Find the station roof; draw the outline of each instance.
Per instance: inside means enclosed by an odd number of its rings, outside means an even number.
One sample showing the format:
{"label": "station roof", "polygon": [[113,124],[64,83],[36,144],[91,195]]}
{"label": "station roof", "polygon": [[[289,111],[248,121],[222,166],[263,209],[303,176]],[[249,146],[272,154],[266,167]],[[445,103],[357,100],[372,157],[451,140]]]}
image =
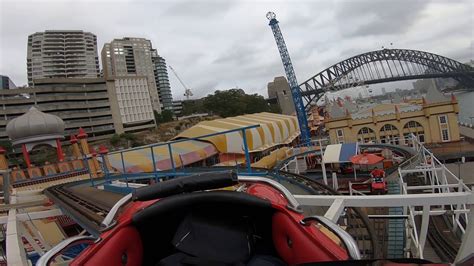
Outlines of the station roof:
{"label": "station roof", "polygon": [[[284,115],[264,112],[260,113],[231,117],[209,121],[203,121],[179,134],[175,139],[182,138],[193,138],[204,135],[222,132],[229,130],[255,125],[260,125],[260,127],[250,129],[246,131],[246,138],[250,152],[262,151],[280,144],[287,144],[293,141],[299,134],[299,128],[297,120],[295,116]],[[243,138],[241,132],[232,132],[224,134],[208,137],[202,139],[213,144],[220,153],[244,153],[243,146]]]}
{"label": "station roof", "polygon": [[[155,165],[157,170],[167,170],[172,169],[171,161],[169,154],[168,145],[163,145],[161,146],[156,146],[152,148],[145,146],[138,149],[134,149],[122,151],[123,155],[123,165],[122,162],[122,155],[119,153],[113,153],[108,155],[111,166],[121,172],[125,169],[125,172],[131,173],[148,172],[153,172],[153,159],[154,157]],[[183,142],[175,143],[171,145],[174,167],[179,167],[203,160],[217,153],[217,152],[213,145],[210,143],[200,141],[191,140]]]}
{"label": "station roof", "polygon": [[[261,151],[279,144],[291,143],[299,134],[299,128],[297,122],[296,117],[270,113],[257,113],[259,114],[244,115],[240,116],[201,122],[178,135],[175,139],[189,138],[190,140],[171,144],[174,166],[179,167],[191,164],[205,159],[218,153],[230,153],[243,154],[243,139],[240,132],[234,132],[208,137],[201,140],[194,140],[192,139],[203,135],[212,134],[254,125],[260,125],[260,127],[254,128],[247,130],[246,135],[250,152]],[[121,151],[121,153],[113,153],[108,155],[111,166],[119,171],[132,173],[147,172],[153,172],[153,158],[157,170],[168,170],[172,168],[168,147],[166,144],[161,146],[156,146],[152,148],[148,146]]]}

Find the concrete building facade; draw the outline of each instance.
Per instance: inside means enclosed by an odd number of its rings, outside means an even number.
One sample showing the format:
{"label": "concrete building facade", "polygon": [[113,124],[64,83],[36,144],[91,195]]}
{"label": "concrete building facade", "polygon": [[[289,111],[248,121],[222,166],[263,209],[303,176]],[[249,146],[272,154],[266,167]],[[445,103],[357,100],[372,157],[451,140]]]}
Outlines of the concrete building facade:
{"label": "concrete building facade", "polygon": [[172,101],[172,108],[173,112],[177,117],[182,116],[183,106],[183,101],[179,100],[175,100],[177,101]]}
{"label": "concrete building facade", "polygon": [[153,52],[152,45],[149,40],[142,38],[134,38],[126,37],[122,39],[114,39],[112,42],[104,44],[101,54],[102,55],[103,71],[106,80],[112,80],[116,78],[124,77],[143,76],[147,78],[148,87],[153,109],[159,113],[161,113],[161,109],[159,96],[155,79],[155,65],[152,58]]}
{"label": "concrete building facade", "polygon": [[158,94],[161,106],[161,111],[168,110],[173,111],[173,107],[172,102],[173,102],[170,84],[168,74],[167,68],[166,61],[163,57],[159,56],[156,50],[152,50],[152,59],[155,67],[154,72],[155,70],[155,82],[157,86]]}
{"label": "concrete building facade", "polygon": [[10,90],[0,90],[0,140],[8,140],[5,128],[8,122],[15,118],[24,114],[33,106],[45,113],[55,115],[61,118],[65,123],[65,129],[64,133],[66,137],[77,132],[78,128],[81,127],[88,133],[91,141],[110,138],[115,132],[109,100],[105,80],[98,78],[85,78],[75,79],[71,78],[49,79],[35,80],[35,87],[21,88]]}
{"label": "concrete building facade", "polygon": [[33,85],[37,79],[52,78],[95,78],[99,77],[99,62],[97,48],[97,36],[89,32],[84,32],[80,30],[48,30],[44,32],[37,32],[28,36],[27,55],[27,65],[28,85]]}
{"label": "concrete building facade", "polygon": [[152,128],[156,126],[152,104],[150,98],[147,77],[143,76],[142,77],[138,76],[134,77],[117,77],[112,80],[107,81],[107,88],[110,98],[111,107],[116,133],[120,134],[125,132],[142,130]]}
{"label": "concrete building facade", "polygon": [[276,99],[278,104],[282,110],[282,114],[291,115],[295,113],[295,108],[290,88],[288,83],[285,77],[279,76],[281,77],[275,77],[273,82],[269,82],[267,86],[268,93],[269,99]]}

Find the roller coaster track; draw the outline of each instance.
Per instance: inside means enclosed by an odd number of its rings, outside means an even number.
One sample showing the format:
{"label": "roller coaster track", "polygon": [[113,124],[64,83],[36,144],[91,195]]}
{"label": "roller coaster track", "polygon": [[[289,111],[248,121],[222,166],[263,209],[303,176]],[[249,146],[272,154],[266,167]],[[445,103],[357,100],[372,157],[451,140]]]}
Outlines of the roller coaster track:
{"label": "roller coaster track", "polygon": [[97,236],[100,234],[100,225],[103,220],[109,211],[111,207],[107,206],[104,206],[93,201],[91,197],[85,197],[76,195],[70,188],[84,183],[84,181],[78,181],[65,184],[61,184],[45,189],[45,195],[49,197],[52,201],[62,209],[64,213],[70,216],[80,225],[90,233]]}
{"label": "roller coaster track", "polygon": [[[428,229],[427,238],[431,245],[434,249],[436,253],[442,261],[447,262],[453,262],[455,258],[460,247],[460,241],[454,233],[451,230],[448,224],[447,218],[441,215],[439,216],[432,216],[429,222]],[[420,186],[425,184],[422,176],[412,174],[408,180],[409,185],[413,186],[418,185]]]}
{"label": "roller coaster track", "polygon": [[[76,194],[72,188],[83,185],[90,180],[83,180],[59,185],[45,189],[45,194],[80,225],[90,233],[97,236],[100,234],[100,224],[109,211],[111,207],[94,201],[91,197],[87,197]],[[386,226],[385,221],[370,221],[365,213],[359,208],[347,208],[344,217],[347,221],[345,225],[349,233],[354,237],[358,244],[361,252],[362,258],[366,259],[377,258],[382,258],[384,255],[383,247],[386,239],[382,236],[386,236]],[[327,186],[302,175],[287,172],[275,169],[269,171],[265,169],[252,168],[255,171],[265,171],[268,175],[278,179],[282,177],[294,185],[303,185],[308,189],[319,194],[334,195],[339,193]],[[439,226],[430,224],[428,237],[437,251],[445,253],[445,259],[450,261],[457,252],[456,246],[452,243],[448,243],[445,236],[441,232],[443,229]],[[361,147],[384,148],[389,148],[409,158],[414,156],[414,151],[409,148],[385,144],[372,144],[368,145],[361,145]],[[208,171],[221,171],[227,169],[235,169],[235,167],[202,167],[200,168],[190,168],[185,170],[190,173]],[[382,214],[386,211],[381,208],[374,214]],[[96,179],[96,183],[104,182],[104,179]],[[142,179],[149,178],[154,174],[149,174],[149,176]],[[440,242],[439,246],[435,244]],[[174,174],[170,171],[170,175]]]}

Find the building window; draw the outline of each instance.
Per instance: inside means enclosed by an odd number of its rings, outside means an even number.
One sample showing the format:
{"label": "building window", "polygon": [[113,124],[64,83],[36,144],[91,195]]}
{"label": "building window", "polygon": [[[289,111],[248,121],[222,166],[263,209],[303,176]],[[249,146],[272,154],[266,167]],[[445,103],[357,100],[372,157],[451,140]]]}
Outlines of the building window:
{"label": "building window", "polygon": [[445,142],[450,140],[449,136],[449,132],[448,129],[442,129],[441,131],[442,137],[442,141]]}
{"label": "building window", "polygon": [[343,129],[337,129],[336,132],[337,137],[337,141],[339,144],[343,144],[344,142],[344,136]]}
{"label": "building window", "polygon": [[415,121],[410,121],[406,123],[403,129],[404,141],[405,144],[408,144],[408,141],[411,135],[412,134],[416,136],[421,143],[424,143],[425,141],[424,133],[424,129],[422,125],[419,122]]}
{"label": "building window", "polygon": [[439,120],[440,124],[447,124],[447,119],[446,115],[441,115],[443,116],[439,116]]}
{"label": "building window", "polygon": [[375,142],[376,140],[376,136],[374,130],[371,130],[373,129],[366,127],[362,127],[358,132],[357,137],[359,141],[359,142],[366,143]]}
{"label": "building window", "polygon": [[393,125],[391,124],[385,124],[380,130],[380,141],[383,143],[389,143],[397,145],[399,145],[399,139],[400,137],[398,129]]}
{"label": "building window", "polygon": [[441,138],[443,142],[451,141],[450,140],[450,136],[449,132],[448,119],[446,115],[441,115],[438,117],[439,121],[440,128],[441,134]]}

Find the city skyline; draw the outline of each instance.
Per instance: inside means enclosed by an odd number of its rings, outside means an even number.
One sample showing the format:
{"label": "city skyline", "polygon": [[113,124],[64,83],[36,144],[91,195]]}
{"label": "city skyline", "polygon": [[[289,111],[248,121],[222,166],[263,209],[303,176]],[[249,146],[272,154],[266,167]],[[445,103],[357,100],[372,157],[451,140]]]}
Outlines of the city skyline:
{"label": "city skyline", "polygon": [[[142,37],[150,40],[158,51],[177,72],[193,92],[196,98],[205,96],[217,89],[226,89],[238,86],[245,89],[247,93],[258,93],[266,96],[266,85],[276,76],[284,75],[277,49],[265,15],[266,11],[273,10],[277,15],[290,52],[299,82],[303,81],[329,66],[356,54],[387,47],[422,50],[439,54],[463,62],[473,60],[473,4],[469,1],[403,1],[299,2],[295,3],[262,1],[255,3],[244,1],[198,1],[192,2],[180,1],[173,3],[166,1],[100,1],[91,9],[91,1],[50,1],[38,3],[30,1],[3,1],[0,5],[2,17],[1,22],[1,56],[0,73],[8,76],[18,85],[26,85],[26,46],[28,35],[39,31],[60,29],[88,31],[98,36],[98,49],[115,38],[130,37]],[[173,96],[177,99],[183,98],[184,89],[174,76],[170,75]],[[68,10],[87,11],[87,16],[70,18]],[[35,20],[25,20],[21,17],[34,11]]]}

